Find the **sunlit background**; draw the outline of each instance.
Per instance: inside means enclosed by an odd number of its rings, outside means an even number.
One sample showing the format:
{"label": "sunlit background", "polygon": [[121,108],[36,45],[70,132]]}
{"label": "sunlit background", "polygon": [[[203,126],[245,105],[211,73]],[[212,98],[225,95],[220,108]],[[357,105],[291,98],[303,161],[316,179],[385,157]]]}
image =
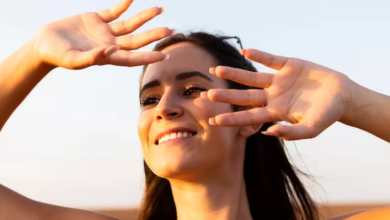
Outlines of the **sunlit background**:
{"label": "sunlit background", "polygon": [[[0,135],[0,183],[22,194],[39,201],[66,206],[91,209],[125,209],[139,206],[143,189],[143,177],[142,154],[136,128],[139,113],[138,86],[141,68],[130,68],[107,66],[77,71],[56,69],[39,84],[10,118]],[[135,0],[131,8],[120,19],[125,19],[144,9],[154,6],[165,6],[165,12],[136,32],[163,26],[175,28],[180,32],[193,30],[240,36],[245,48],[255,48],[277,54],[302,58],[327,66],[344,73],[359,84],[390,96],[390,71],[388,67],[390,56],[390,14],[388,10],[390,2],[385,0],[274,0],[270,1],[234,0]],[[287,143],[291,157],[300,168],[311,175],[311,180],[304,181],[318,203],[329,205],[345,205],[390,204],[390,145],[368,133],[337,123],[314,139]],[[112,6],[117,0],[22,0],[16,1],[0,0],[0,60],[4,59],[34,36],[39,28],[50,22],[87,11],[97,11]],[[152,45],[141,50],[152,50]],[[261,70],[268,70],[263,67],[256,65]]]}

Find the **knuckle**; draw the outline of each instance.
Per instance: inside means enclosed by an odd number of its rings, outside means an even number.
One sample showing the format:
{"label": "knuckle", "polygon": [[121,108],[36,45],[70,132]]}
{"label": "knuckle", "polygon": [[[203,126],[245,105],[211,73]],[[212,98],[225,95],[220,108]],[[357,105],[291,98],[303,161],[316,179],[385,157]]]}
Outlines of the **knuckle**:
{"label": "knuckle", "polygon": [[123,26],[124,29],[127,30],[131,29],[132,25],[134,21],[133,22],[130,18],[129,20],[123,21],[121,22]]}
{"label": "knuckle", "polygon": [[115,14],[115,8],[110,8],[106,10],[106,14],[110,16],[114,16]]}
{"label": "knuckle", "polygon": [[258,124],[256,123],[257,121],[254,114],[252,112],[248,112],[249,115],[248,116],[250,119],[250,125],[253,125],[251,126]]}
{"label": "knuckle", "polygon": [[246,102],[250,102],[252,97],[251,92],[248,90],[244,92],[243,100]]}
{"label": "knuckle", "polygon": [[309,130],[308,137],[309,138],[311,139],[317,137],[318,136],[317,132],[316,132],[312,130],[310,132]]}
{"label": "knuckle", "polygon": [[89,66],[96,64],[98,62],[98,58],[95,56],[91,56],[90,59],[89,58],[87,62]]}
{"label": "knuckle", "polygon": [[296,66],[301,65],[305,62],[301,59],[297,58],[290,58],[288,62],[292,65]]}
{"label": "knuckle", "polygon": [[275,56],[271,55],[269,58],[268,63],[269,66],[273,66],[275,63],[275,58],[276,60]]}
{"label": "knuckle", "polygon": [[249,77],[249,81],[252,85],[256,85],[257,81],[257,79],[255,78],[257,78],[255,73],[248,73]]}

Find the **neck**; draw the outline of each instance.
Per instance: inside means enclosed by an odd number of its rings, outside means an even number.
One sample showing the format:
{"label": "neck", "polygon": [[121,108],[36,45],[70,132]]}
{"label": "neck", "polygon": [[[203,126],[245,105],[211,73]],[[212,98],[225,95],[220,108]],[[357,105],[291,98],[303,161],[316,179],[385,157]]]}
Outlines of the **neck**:
{"label": "neck", "polygon": [[[176,208],[178,220],[196,220],[200,219],[209,220],[252,220],[248,203],[243,175],[243,164],[233,167],[231,166],[218,170],[223,172],[213,172],[207,177],[203,176],[198,180],[187,180],[169,179],[171,186]],[[217,173],[220,175],[215,175]]]}

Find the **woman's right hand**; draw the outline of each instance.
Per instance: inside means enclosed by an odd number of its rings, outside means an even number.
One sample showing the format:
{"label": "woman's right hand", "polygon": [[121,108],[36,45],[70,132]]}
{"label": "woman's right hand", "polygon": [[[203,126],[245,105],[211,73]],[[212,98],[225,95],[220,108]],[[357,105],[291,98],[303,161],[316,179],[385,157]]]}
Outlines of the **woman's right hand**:
{"label": "woman's right hand", "polygon": [[42,28],[33,39],[32,43],[34,54],[44,63],[56,67],[63,67],[69,69],[81,69],[96,65],[135,66],[148,64],[164,60],[165,56],[162,52],[131,52],[128,50],[134,50],[171,35],[173,31],[165,27],[152,29],[139,34],[129,35],[145,23],[162,13],[162,8],[154,7],[146,10],[125,21],[120,21],[109,23],[115,20],[130,7],[132,0],[122,0],[121,2],[109,9],[98,12],[94,12],[84,13],[51,23]]}

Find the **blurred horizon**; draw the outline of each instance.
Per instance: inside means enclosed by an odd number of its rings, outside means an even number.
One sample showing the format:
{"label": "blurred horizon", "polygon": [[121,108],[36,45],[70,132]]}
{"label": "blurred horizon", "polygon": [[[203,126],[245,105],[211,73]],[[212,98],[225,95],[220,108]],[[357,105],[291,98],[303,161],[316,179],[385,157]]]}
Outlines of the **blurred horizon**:
{"label": "blurred horizon", "polygon": [[[349,213],[351,213],[368,209],[372,209],[381,207],[390,206],[390,202],[389,204],[367,204],[355,205],[345,204],[322,206],[318,206],[318,210],[319,214],[321,220],[325,220],[331,218],[343,215]],[[127,209],[93,209],[93,211],[104,214],[112,216],[118,218],[122,220],[138,220],[138,208],[129,208]]]}

